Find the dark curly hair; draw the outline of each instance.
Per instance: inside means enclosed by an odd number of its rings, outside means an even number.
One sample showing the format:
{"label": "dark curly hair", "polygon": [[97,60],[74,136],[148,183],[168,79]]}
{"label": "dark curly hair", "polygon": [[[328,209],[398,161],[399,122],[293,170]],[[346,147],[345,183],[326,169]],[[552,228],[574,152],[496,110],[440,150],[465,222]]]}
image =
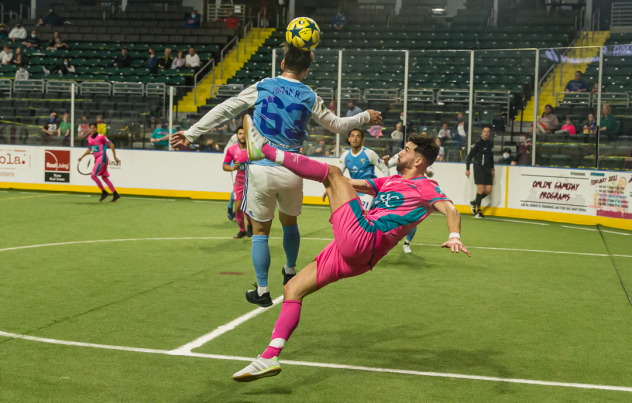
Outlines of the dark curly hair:
{"label": "dark curly hair", "polygon": [[310,67],[311,63],[314,59],[314,54],[310,51],[304,51],[299,49],[288,43],[283,43],[284,53],[284,70],[291,73],[295,74],[299,74],[301,73]]}
{"label": "dark curly hair", "polygon": [[408,141],[413,143],[416,147],[415,148],[415,152],[419,154],[428,162],[429,166],[434,163],[439,153],[439,147],[436,143],[434,139],[429,137],[414,133],[408,139]]}

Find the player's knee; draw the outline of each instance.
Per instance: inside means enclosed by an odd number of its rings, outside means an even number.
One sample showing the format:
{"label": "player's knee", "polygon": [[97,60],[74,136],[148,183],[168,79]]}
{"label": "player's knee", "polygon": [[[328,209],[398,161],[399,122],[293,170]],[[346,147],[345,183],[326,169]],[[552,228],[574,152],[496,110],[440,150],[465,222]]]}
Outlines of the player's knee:
{"label": "player's knee", "polygon": [[284,298],[287,300],[295,300],[297,297],[296,292],[297,294],[297,287],[293,284],[297,282],[292,281],[295,279],[291,279],[284,287]]}
{"label": "player's knee", "polygon": [[328,176],[329,178],[342,176],[342,172],[340,168],[337,166],[329,165],[328,168]]}

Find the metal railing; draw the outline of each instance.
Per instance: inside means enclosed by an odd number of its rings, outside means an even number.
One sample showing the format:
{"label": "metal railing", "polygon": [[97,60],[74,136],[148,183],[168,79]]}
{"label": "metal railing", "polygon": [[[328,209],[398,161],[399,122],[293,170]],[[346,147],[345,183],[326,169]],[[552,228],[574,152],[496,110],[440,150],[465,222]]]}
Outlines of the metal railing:
{"label": "metal railing", "polygon": [[[0,23],[4,24],[4,16],[7,15],[9,16],[8,22],[9,21],[13,20],[12,16],[15,15],[16,19],[18,15],[16,12],[10,10],[6,12],[4,10],[4,4],[2,3],[0,3]],[[21,4],[20,7],[22,7]]]}
{"label": "metal railing", "polygon": [[572,106],[573,105],[591,105],[591,94],[587,92],[581,93],[576,93],[560,92],[555,94],[555,106],[566,105]]}
{"label": "metal railing", "polygon": [[599,32],[600,30],[600,17],[601,19],[600,12],[600,8],[596,8],[598,9],[593,13],[591,20],[591,25],[592,39],[594,43],[594,38],[595,32]]}
{"label": "metal railing", "polygon": [[106,94],[110,95],[112,86],[110,83],[104,82],[82,82],[80,86],[80,94]]}
{"label": "metal railing", "polygon": [[363,97],[365,101],[397,101],[399,97],[399,89],[374,89],[368,88],[364,90],[364,97]]}
{"label": "metal railing", "polygon": [[246,45],[247,40],[248,28],[250,28],[250,45],[252,48],[253,44],[253,35],[254,37],[253,28],[253,24],[251,20],[249,23],[245,25],[243,29],[244,31],[243,35],[244,47],[244,57],[247,53],[247,43]]}
{"label": "metal railing", "polygon": [[72,81],[66,81],[50,80],[46,82],[46,92],[66,92],[71,93],[74,84],[75,92],[78,93],[78,86],[76,82]]}
{"label": "metal railing", "polygon": [[[224,78],[223,77],[224,63],[223,64],[224,58],[224,53],[234,42],[236,47],[235,48],[236,60],[238,63],[239,59],[239,55],[238,46],[239,36],[234,36],[221,51],[220,54],[220,62],[221,66],[220,71],[220,79]],[[227,55],[226,58],[228,57]]]}
{"label": "metal railing", "polygon": [[242,92],[245,87],[242,85],[231,84],[233,85],[211,85],[211,94],[214,94],[219,97],[231,97],[237,95]]}
{"label": "metal railing", "polygon": [[333,100],[335,97],[335,92],[334,88],[330,87],[318,87],[313,90],[324,100]]}
{"label": "metal railing", "polygon": [[452,90],[440,89],[436,95],[436,101],[442,103],[464,103],[469,101],[469,90]]}
{"label": "metal railing", "polygon": [[611,33],[628,33],[632,32],[632,3],[628,1],[624,2],[618,3],[612,3],[612,11],[611,15],[612,20],[611,25]]}
{"label": "metal railing", "polygon": [[340,100],[337,102],[341,102],[343,100],[353,100],[360,101],[362,98],[362,93],[360,89],[358,88],[340,88]]}
{"label": "metal railing", "polygon": [[[603,92],[601,101],[610,105],[630,107],[630,93],[615,93]],[[598,103],[598,94],[592,94],[592,105],[597,107]]]}
{"label": "metal railing", "polygon": [[0,80],[0,93],[8,93],[10,99],[12,96],[12,80],[5,79],[1,79],[3,80]]}
{"label": "metal railing", "polygon": [[[407,96],[408,102],[419,102],[430,103],[434,102],[435,96],[434,90],[414,89],[408,89]],[[400,102],[403,102],[403,91],[400,97]]]}
{"label": "metal railing", "polygon": [[43,93],[45,92],[45,83],[43,79],[41,80],[16,80],[13,85],[13,92],[31,91],[35,92],[35,91]]}
{"label": "metal railing", "polygon": [[145,89],[145,95],[150,96],[159,96],[164,97],[166,94],[166,85],[163,83],[147,83]]}
{"label": "metal railing", "polygon": [[115,82],[112,87],[112,95],[144,95],[145,91],[145,87],[142,83],[124,82]]}
{"label": "metal railing", "polygon": [[195,74],[194,79],[194,105],[197,106],[197,95],[198,79],[198,75],[202,73],[211,63],[212,67],[210,71],[204,76],[200,82],[204,80],[208,75],[212,73],[213,75],[213,84],[215,81],[215,63],[214,59],[212,59],[205,65]]}
{"label": "metal railing", "polygon": [[232,11],[234,16],[238,18],[242,24],[245,22],[246,16],[246,5],[242,4],[230,4],[222,5],[217,8],[215,2],[209,2],[207,10],[206,17],[207,21],[212,21],[216,20],[220,18],[225,18],[229,16]]}

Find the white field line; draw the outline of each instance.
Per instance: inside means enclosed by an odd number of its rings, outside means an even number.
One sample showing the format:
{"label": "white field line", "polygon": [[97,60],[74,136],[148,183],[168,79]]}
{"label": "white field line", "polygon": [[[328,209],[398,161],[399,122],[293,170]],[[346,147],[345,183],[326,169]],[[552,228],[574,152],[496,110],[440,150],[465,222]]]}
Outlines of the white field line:
{"label": "white field line", "polygon": [[257,316],[281,302],[283,301],[283,296],[280,296],[273,300],[273,305],[269,307],[265,308],[260,307],[226,324],[221,326],[209,333],[200,337],[199,338],[172,351],[173,354],[189,353],[194,349],[201,347],[205,344],[251,319]]}
{"label": "white field line", "polygon": [[[581,230],[591,231],[595,231],[596,232],[600,230],[596,229],[584,228],[580,227],[568,226],[562,225],[562,227],[567,228]],[[632,234],[626,233],[622,233],[613,231],[605,230],[602,229],[601,232],[603,232],[615,234],[628,236],[632,235]]]}
{"label": "white field line", "polygon": [[26,194],[43,195],[48,195],[53,193],[49,193],[33,192],[20,192],[20,194]]}
{"label": "white field line", "polygon": [[148,198],[130,197],[124,196],[121,198],[127,199],[140,200],[159,201],[169,201],[174,202],[175,200],[176,199],[171,199],[153,198]]}
{"label": "white field line", "polygon": [[[15,250],[27,249],[41,247],[57,246],[77,244],[103,243],[110,242],[152,241],[177,240],[232,240],[232,237],[172,237],[168,238],[140,238],[120,239],[98,240],[89,240],[33,245],[22,246],[0,249],[0,252]],[[590,256],[607,257],[611,255],[605,254],[588,253],[561,251],[539,250],[535,250],[511,248],[502,248],[486,247],[468,246],[469,249],[495,250],[506,251],[559,254]],[[317,241],[325,241],[329,242],[333,240],[329,238],[302,238],[302,240]],[[415,243],[411,245],[421,246],[440,247],[440,244],[433,244]],[[632,255],[612,255],[615,256],[632,258]],[[282,237],[271,237],[268,239],[278,240],[282,240]]]}
{"label": "white field line", "polygon": [[[406,375],[485,381],[562,387],[628,392],[632,392],[632,387],[574,383],[548,381],[513,378],[506,378],[461,374],[419,371],[370,367],[324,363],[284,360],[280,360],[281,364],[290,365],[327,368],[371,372],[390,373]],[[0,336],[11,338],[40,342],[52,344],[93,348],[166,355],[194,357],[212,359],[250,362],[254,358],[246,357],[221,355],[186,352],[140,348],[99,344],[76,342],[22,335],[0,331]]]}
{"label": "white field line", "polygon": [[229,202],[227,201],[213,201],[197,200],[193,200],[193,202],[200,203],[220,204],[226,204]]}
{"label": "white field line", "polygon": [[546,226],[550,224],[544,223],[529,222],[523,221],[514,220],[504,219],[490,218],[486,217],[486,220],[498,221],[511,222],[524,224],[539,225]]}

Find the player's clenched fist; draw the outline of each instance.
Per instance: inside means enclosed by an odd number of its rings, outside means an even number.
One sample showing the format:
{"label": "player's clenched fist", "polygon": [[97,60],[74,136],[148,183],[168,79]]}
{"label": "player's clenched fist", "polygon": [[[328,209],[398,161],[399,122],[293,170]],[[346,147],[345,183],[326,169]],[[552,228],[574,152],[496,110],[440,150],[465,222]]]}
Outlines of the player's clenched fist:
{"label": "player's clenched fist", "polygon": [[366,111],[369,112],[370,116],[370,119],[369,124],[376,125],[381,125],[382,123],[382,121],[381,112],[375,111],[370,109]]}

